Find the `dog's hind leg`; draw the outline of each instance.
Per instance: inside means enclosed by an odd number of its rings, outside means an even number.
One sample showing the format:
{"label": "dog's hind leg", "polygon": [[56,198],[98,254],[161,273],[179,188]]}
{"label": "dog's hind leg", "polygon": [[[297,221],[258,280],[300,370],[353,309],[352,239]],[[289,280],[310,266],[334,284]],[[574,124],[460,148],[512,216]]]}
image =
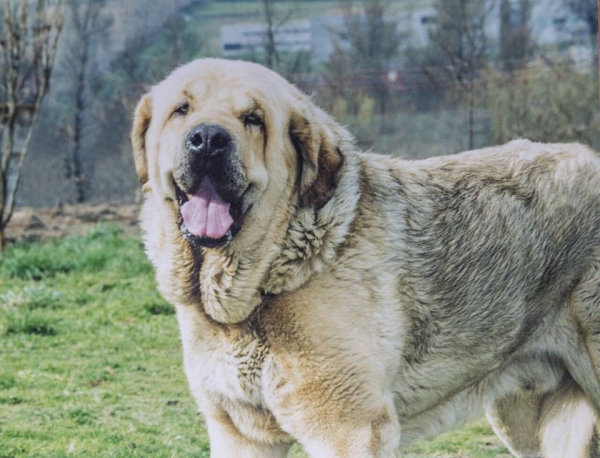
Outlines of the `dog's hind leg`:
{"label": "dog's hind leg", "polygon": [[515,394],[499,400],[486,410],[486,416],[495,433],[515,457],[537,457],[541,456],[540,442],[537,435],[542,399],[541,395],[524,393],[520,395]]}
{"label": "dog's hind leg", "polygon": [[569,371],[597,412],[600,412],[600,253],[597,261],[591,266],[575,288],[570,298],[569,305],[570,320],[563,325],[561,330],[563,342],[559,345],[563,349],[568,349],[566,354],[562,356]]}
{"label": "dog's hind leg", "polygon": [[543,457],[554,458],[588,458],[597,457],[596,413],[586,399],[582,391],[573,381],[569,380],[555,391],[544,397],[540,414],[540,420],[538,432]]}
{"label": "dog's hind leg", "polygon": [[543,457],[548,458],[596,458],[597,442],[595,427],[597,417],[579,387],[570,378],[554,391],[544,395],[533,393],[524,393],[516,394],[498,401],[487,412],[487,417],[495,432],[515,456],[521,458]]}

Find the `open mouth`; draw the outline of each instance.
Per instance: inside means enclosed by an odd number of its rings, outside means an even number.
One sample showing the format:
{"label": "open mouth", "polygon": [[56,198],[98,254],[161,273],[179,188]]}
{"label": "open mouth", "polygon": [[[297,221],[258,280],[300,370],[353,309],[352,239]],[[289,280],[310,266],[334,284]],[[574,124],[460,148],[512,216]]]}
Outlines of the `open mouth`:
{"label": "open mouth", "polygon": [[194,245],[212,248],[229,243],[240,228],[241,205],[237,202],[226,202],[218,193],[214,185],[208,176],[205,175],[197,191],[192,194],[187,194],[175,184],[179,206],[179,217],[178,224],[185,237]]}

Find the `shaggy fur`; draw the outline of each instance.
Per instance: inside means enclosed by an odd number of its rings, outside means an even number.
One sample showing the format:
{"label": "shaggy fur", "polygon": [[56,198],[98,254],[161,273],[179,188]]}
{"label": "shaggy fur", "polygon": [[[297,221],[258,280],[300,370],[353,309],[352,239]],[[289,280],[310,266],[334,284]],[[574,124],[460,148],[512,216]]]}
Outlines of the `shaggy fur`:
{"label": "shaggy fur", "polygon": [[[358,151],[349,133],[279,75],[252,63],[201,59],[179,69],[145,96],[138,108],[132,137],[136,167],[146,192],[141,219],[148,256],[154,264],[160,293],[177,308],[188,381],[207,423],[213,457],[283,458],[294,441],[299,441],[313,458],[396,457],[404,446],[457,427],[484,413],[501,439],[515,456],[584,457],[594,456],[596,413],[600,407],[600,160],[591,149],[575,144],[536,144],[521,139],[502,146],[420,161],[407,161]],[[178,226],[178,209],[173,179],[187,133],[202,121],[221,125],[229,131],[237,144],[238,174],[249,185],[243,201],[244,217],[240,232],[228,244],[215,248],[197,247],[184,238]],[[256,109],[265,121],[262,128],[243,126],[242,115]],[[175,119],[170,113],[185,100],[190,112]]]}

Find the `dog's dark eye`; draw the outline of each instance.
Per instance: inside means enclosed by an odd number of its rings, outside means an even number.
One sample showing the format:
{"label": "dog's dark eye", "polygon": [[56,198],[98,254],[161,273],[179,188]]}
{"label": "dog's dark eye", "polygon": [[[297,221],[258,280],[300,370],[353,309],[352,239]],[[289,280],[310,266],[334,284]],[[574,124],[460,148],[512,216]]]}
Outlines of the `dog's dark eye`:
{"label": "dog's dark eye", "polygon": [[262,118],[258,115],[254,113],[253,114],[249,114],[244,117],[244,124],[247,126],[262,126],[263,122]]}
{"label": "dog's dark eye", "polygon": [[189,104],[190,103],[184,103],[176,108],[173,112],[172,115],[177,116],[183,116],[187,115],[188,112],[190,107]]}

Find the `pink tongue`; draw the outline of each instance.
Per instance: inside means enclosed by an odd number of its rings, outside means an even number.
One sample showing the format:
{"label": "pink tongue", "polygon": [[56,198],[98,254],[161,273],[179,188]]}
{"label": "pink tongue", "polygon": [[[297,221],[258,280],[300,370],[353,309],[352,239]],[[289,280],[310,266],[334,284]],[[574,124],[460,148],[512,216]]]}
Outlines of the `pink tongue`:
{"label": "pink tongue", "polygon": [[198,191],[194,195],[189,196],[189,200],[181,207],[181,212],[187,231],[196,236],[206,236],[216,239],[223,237],[228,231],[233,224],[233,220],[229,212],[230,204],[223,201],[219,196],[209,178],[205,177],[202,182]]}

